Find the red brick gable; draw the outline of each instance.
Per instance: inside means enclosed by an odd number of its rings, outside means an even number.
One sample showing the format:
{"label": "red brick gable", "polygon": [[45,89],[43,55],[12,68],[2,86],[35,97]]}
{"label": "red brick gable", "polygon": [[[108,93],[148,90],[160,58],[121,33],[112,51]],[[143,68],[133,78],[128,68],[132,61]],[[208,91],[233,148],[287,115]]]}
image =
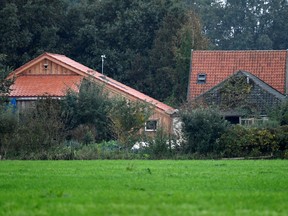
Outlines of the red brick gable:
{"label": "red brick gable", "polygon": [[[207,91],[227,78],[239,70],[247,71],[256,76],[275,89],[283,94],[286,94],[286,88],[287,56],[287,51],[266,51],[250,50],[248,51],[192,51],[191,67],[188,92],[188,101],[192,100],[201,94]],[[206,83],[202,84],[197,83],[198,74],[206,74]]]}

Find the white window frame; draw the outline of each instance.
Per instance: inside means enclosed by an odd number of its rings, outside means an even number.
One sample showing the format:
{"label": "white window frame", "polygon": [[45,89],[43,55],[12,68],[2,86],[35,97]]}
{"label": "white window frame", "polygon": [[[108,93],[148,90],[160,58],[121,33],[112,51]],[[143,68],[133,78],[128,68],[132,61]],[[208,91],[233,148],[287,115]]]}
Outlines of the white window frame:
{"label": "white window frame", "polygon": [[197,76],[197,84],[206,84],[207,76],[207,74],[205,73],[198,73]]}
{"label": "white window frame", "polygon": [[240,117],[239,121],[241,126],[242,125],[250,126],[260,122],[261,123],[262,123],[268,120],[268,117],[266,116],[262,116],[259,118],[242,118]]}
{"label": "white window frame", "polygon": [[[151,131],[149,132],[153,131],[157,131],[158,125],[158,120],[154,119],[150,119],[152,120],[147,120],[149,121],[145,122],[145,131]],[[150,122],[155,122],[156,123],[155,128],[156,129],[152,128],[154,129],[147,128],[147,123]]]}

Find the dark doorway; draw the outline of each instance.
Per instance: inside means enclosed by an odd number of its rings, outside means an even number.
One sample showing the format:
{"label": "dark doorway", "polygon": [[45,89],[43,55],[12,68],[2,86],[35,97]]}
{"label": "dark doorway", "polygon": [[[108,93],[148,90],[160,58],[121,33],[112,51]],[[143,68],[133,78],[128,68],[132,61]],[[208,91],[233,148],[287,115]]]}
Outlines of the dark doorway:
{"label": "dark doorway", "polygon": [[230,122],[232,124],[239,124],[240,123],[240,119],[239,116],[226,116],[225,119],[226,120]]}

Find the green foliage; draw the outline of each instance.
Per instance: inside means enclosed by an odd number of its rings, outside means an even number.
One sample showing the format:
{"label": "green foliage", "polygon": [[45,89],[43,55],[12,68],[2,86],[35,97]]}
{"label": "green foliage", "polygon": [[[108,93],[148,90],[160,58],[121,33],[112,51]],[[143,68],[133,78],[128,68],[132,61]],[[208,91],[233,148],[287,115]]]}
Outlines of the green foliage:
{"label": "green foliage", "polygon": [[220,91],[221,97],[221,108],[226,109],[234,108],[235,110],[236,106],[238,108],[242,106],[247,106],[247,98],[253,87],[253,85],[251,82],[247,83],[247,80],[245,76],[233,76],[228,79],[223,86]]}
{"label": "green foliage", "polygon": [[1,2],[0,17],[0,54],[7,55],[7,64],[15,68],[20,66],[43,52],[51,52],[62,53],[86,65],[99,71],[101,70],[101,54],[107,55],[104,67],[105,74],[160,100],[165,100],[175,104],[184,101],[186,96],[187,80],[189,72],[190,52],[191,48],[196,49],[205,48],[203,41],[205,41],[201,29],[200,20],[186,8],[181,0],[142,0],[134,1],[130,0],[120,1],[107,0],[103,1],[85,0],[79,1],[53,0],[48,2],[41,1],[25,1]]}
{"label": "green foliage", "polygon": [[164,18],[157,32],[150,54],[150,58],[149,77],[147,85],[149,89],[148,94],[163,101],[165,101],[171,104],[179,104],[186,100],[186,95],[188,84],[189,71],[191,54],[191,49],[205,49],[207,46],[207,39],[201,34],[201,26],[198,21],[199,20],[196,14],[192,12],[188,12],[183,8],[171,9]]}
{"label": "green foliage", "polygon": [[[273,49],[278,50],[287,48],[288,37],[285,33],[288,28],[288,24],[283,20],[287,20],[288,3],[287,1],[257,0],[237,0],[221,1],[215,0],[209,1],[195,0],[193,6],[192,6],[200,16],[202,20],[205,34],[210,40],[212,49],[237,50],[257,49],[262,50],[268,50]],[[193,1],[187,1],[190,3]]]}
{"label": "green foliage", "polygon": [[108,98],[107,94],[104,90],[104,86],[100,86],[96,84],[92,81],[84,79],[79,87],[79,92],[69,91],[65,97],[62,101],[62,116],[65,121],[66,129],[72,131],[71,137],[73,138],[73,129],[74,131],[74,138],[81,139],[85,139],[84,136],[87,136],[87,133],[94,136],[92,140],[95,139],[97,141],[106,140],[112,137],[111,130],[111,123],[109,119],[109,111],[111,107],[111,102]]}
{"label": "green foliage", "polygon": [[[245,77],[240,71],[228,79],[224,81],[220,85],[213,88],[197,100],[203,102],[207,106],[213,106],[217,105],[222,112],[231,113],[237,113],[243,117],[246,116],[256,116],[270,108],[267,104],[262,101],[264,100],[258,101],[255,98],[259,93],[258,89],[255,86],[254,81],[250,79],[248,83],[246,75]],[[260,93],[265,93],[261,91]],[[253,94],[257,94],[256,96]]]}
{"label": "green foliage", "polygon": [[177,33],[177,38],[173,43],[173,50],[175,61],[175,74],[173,74],[173,90],[173,96],[172,94],[174,100],[172,104],[179,105],[186,101],[187,97],[188,85],[190,66],[191,60],[191,49],[196,50],[202,50],[207,48],[209,42],[207,38],[203,36],[202,27],[198,15],[192,12],[188,12],[186,16],[186,22],[182,25],[180,29]]}
{"label": "green foliage", "polygon": [[14,112],[13,108],[8,106],[0,106],[0,130],[1,134],[10,133],[12,133],[16,127],[17,123],[17,117]]}
{"label": "green foliage", "polygon": [[273,120],[277,122],[279,122],[280,125],[288,125],[288,102],[285,102],[283,103],[279,106],[277,106],[271,109],[269,115],[269,117]]}
{"label": "green foliage", "polygon": [[237,125],[228,129],[221,137],[219,141],[219,145],[217,150],[220,155],[224,157],[256,157],[269,156],[279,158],[284,158],[288,148],[288,129],[287,125],[278,127],[270,128],[255,128],[249,127],[249,128]]}
{"label": "green foliage", "polygon": [[16,80],[12,79],[6,79],[7,75],[13,70],[8,66],[6,66],[6,55],[0,53],[0,105],[3,105],[3,103],[6,103],[8,99],[8,94],[9,94],[11,90],[11,86],[14,82]]}
{"label": "green foliage", "polygon": [[283,158],[288,159],[288,125],[282,125],[284,126],[277,127],[273,129],[271,129],[273,134],[274,134],[276,143],[278,148],[276,152],[274,152],[275,157],[279,158]]}
{"label": "green foliage", "polygon": [[71,130],[68,130],[68,140],[72,140],[86,144],[89,144],[94,142],[95,140],[96,132],[95,127],[89,124],[88,125],[82,124],[80,124],[75,128]]}
{"label": "green foliage", "polygon": [[7,152],[11,148],[10,144],[11,145],[10,141],[13,137],[14,136],[18,126],[18,122],[17,117],[12,107],[6,106],[4,106],[0,104],[0,157],[5,157]]}
{"label": "green foliage", "polygon": [[184,152],[189,153],[193,153],[197,152],[205,155],[208,153],[214,152],[216,148],[218,140],[228,127],[228,122],[220,115],[218,110],[210,108],[199,108],[195,109],[186,109],[182,111],[180,115],[183,122],[183,131],[187,141],[183,146]]}
{"label": "green foliage", "polygon": [[286,49],[288,41],[286,32],[288,28],[287,20],[288,1],[245,0],[237,1],[210,1],[196,0],[192,1],[180,0],[141,0],[135,1],[129,0],[116,2],[112,0],[98,1],[83,0],[79,1],[53,0],[47,2],[40,0],[38,1],[1,1],[0,18],[0,55],[7,55],[5,65],[15,68],[20,66],[45,51],[51,52],[62,53],[90,67],[101,70],[101,54],[106,54],[107,58],[104,71],[108,75],[116,79],[160,100],[177,105],[185,100],[189,72],[190,54],[190,49],[207,49],[209,37],[211,49]]}
{"label": "green foliage", "polygon": [[147,103],[136,101],[129,101],[124,98],[121,97],[112,99],[112,104],[111,109],[109,112],[109,117],[113,124],[112,128],[117,137],[118,141],[125,147],[130,149],[133,145],[136,137],[140,129],[144,126],[146,122],[152,114],[153,108]]}
{"label": "green foliage", "polygon": [[244,157],[271,156],[279,150],[279,139],[283,139],[283,136],[279,129],[275,131],[270,129],[248,128],[238,125],[237,125],[228,129],[221,137],[219,141],[219,147],[218,151],[221,152],[222,157]]}
{"label": "green foliage", "polygon": [[144,142],[147,143],[147,147],[144,148],[144,152],[146,152],[149,154],[149,158],[152,159],[162,159],[171,157],[173,154],[175,146],[172,146],[173,142],[173,141],[171,138],[163,129],[159,128],[156,133],[155,137],[146,137]]}
{"label": "green foliage", "polygon": [[109,98],[104,86],[100,86],[92,81],[87,80],[83,80],[81,84],[78,92],[69,91],[62,103],[62,116],[66,124],[66,129],[71,132],[69,138],[88,144],[96,141],[109,140],[116,137],[123,147],[131,148],[136,137],[140,130],[151,115],[153,110],[148,103],[136,101],[128,101],[127,99],[120,97]]}
{"label": "green foliage", "polygon": [[25,62],[26,62],[36,55],[41,54],[45,51],[56,52],[54,51],[61,52],[61,44],[59,35],[60,33],[60,26],[66,13],[67,5],[65,0],[52,0],[48,2],[41,0],[39,1],[12,1],[4,3],[4,4],[0,11],[0,23],[1,27],[0,32],[1,36],[0,41],[0,53],[7,55],[7,64],[16,68],[20,66]]}
{"label": "green foliage", "polygon": [[11,141],[11,144],[13,147],[12,151],[19,152],[34,152],[36,153],[60,144],[64,140],[65,134],[64,127],[64,123],[61,118],[61,108],[59,100],[56,100],[49,97],[45,98],[39,98],[31,108],[26,110],[22,112],[19,118],[19,126],[17,129],[15,136]]}

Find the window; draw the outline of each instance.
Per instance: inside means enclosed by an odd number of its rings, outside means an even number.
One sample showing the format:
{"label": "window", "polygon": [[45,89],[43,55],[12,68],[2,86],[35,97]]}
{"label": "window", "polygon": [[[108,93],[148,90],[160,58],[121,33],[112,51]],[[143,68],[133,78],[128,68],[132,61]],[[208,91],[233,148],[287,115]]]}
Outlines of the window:
{"label": "window", "polygon": [[205,84],[206,82],[206,74],[204,73],[199,73],[197,77],[197,84]]}
{"label": "window", "polygon": [[145,131],[156,131],[157,129],[157,120],[150,120],[146,122],[145,125]]}
{"label": "window", "polygon": [[250,125],[254,125],[255,119],[253,118],[240,118],[240,124],[243,125],[249,126]]}
{"label": "window", "polygon": [[269,119],[265,116],[258,118],[240,118],[240,124],[243,125],[249,126],[252,125],[262,125]]}

